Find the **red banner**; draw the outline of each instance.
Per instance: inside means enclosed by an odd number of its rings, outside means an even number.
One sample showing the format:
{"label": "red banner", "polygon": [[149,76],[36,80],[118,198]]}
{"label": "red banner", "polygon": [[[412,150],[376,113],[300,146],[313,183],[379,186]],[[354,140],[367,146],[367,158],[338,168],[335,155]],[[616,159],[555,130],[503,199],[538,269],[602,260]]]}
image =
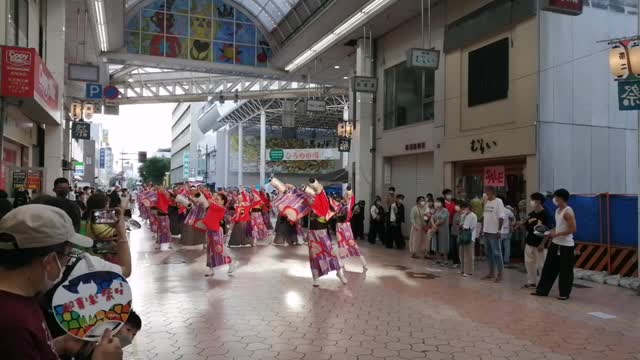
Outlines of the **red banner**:
{"label": "red banner", "polygon": [[574,15],[574,16],[582,14],[583,10],[583,0],[544,0],[541,5],[542,10],[560,13],[568,15]]}
{"label": "red banner", "polygon": [[4,97],[12,97],[24,99],[31,99],[44,110],[50,114],[55,114],[59,112],[59,90],[58,85],[55,79],[35,50],[36,49],[28,48],[5,46],[1,46],[0,57],[1,64],[0,69],[0,95]]}
{"label": "red banner", "polygon": [[503,187],[505,186],[505,166],[494,166],[490,167],[484,167],[484,186]]}

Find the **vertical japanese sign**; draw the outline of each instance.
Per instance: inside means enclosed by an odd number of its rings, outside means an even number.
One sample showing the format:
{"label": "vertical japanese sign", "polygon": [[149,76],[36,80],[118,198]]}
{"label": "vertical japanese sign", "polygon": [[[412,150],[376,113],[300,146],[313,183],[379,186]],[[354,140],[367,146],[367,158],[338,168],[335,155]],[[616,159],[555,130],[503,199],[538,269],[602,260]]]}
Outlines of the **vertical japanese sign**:
{"label": "vertical japanese sign", "polygon": [[505,170],[504,166],[494,166],[490,167],[484,167],[484,186],[503,187],[505,186]]}
{"label": "vertical japanese sign", "polygon": [[40,192],[42,188],[43,171],[41,170],[36,169],[32,169],[27,171],[26,182],[26,189],[28,190],[32,190],[38,192]]}
{"label": "vertical japanese sign", "polygon": [[630,81],[618,81],[618,96],[619,110],[622,111],[640,110],[640,80],[634,80]]}
{"label": "vertical japanese sign", "polygon": [[100,169],[104,169],[105,168],[106,158],[106,149],[104,148],[100,148],[99,157],[99,167]]}
{"label": "vertical japanese sign", "polygon": [[190,176],[190,153],[187,151],[186,150],[183,154],[183,176],[184,180],[188,180],[188,179]]}
{"label": "vertical japanese sign", "polygon": [[87,122],[81,121],[77,121],[79,122],[73,122],[72,127],[72,137],[73,139],[82,140],[90,140],[90,134],[91,124]]}

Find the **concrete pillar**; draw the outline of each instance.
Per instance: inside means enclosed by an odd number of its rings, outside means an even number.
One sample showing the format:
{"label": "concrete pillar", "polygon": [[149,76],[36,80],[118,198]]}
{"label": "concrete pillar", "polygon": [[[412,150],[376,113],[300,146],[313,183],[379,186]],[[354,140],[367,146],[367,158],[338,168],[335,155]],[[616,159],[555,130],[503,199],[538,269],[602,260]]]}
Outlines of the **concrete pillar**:
{"label": "concrete pillar", "polygon": [[243,133],[243,125],[240,123],[238,126],[238,180],[238,184],[239,186],[243,186]]}
{"label": "concrete pillar", "polygon": [[[367,208],[372,204],[374,196],[373,161],[374,153],[370,152],[373,147],[375,119],[374,118],[374,111],[373,94],[367,93],[357,93],[355,96],[351,95],[349,107],[351,109],[356,108],[356,119],[353,119],[353,109],[349,115],[349,120],[355,120],[355,129],[353,134],[351,151],[349,154],[349,171],[352,172],[355,168],[355,180],[353,185],[355,189],[355,195],[358,200],[365,200],[367,204]],[[373,76],[372,61],[369,57],[372,52],[369,48],[369,41],[359,40],[356,56],[356,75],[361,76]],[[366,220],[368,217],[369,212],[365,211]]]}
{"label": "concrete pillar", "polygon": [[229,147],[230,127],[227,125],[225,132],[224,141],[224,184],[225,188],[230,186],[229,181],[229,160],[230,158]]}
{"label": "concrete pillar", "polygon": [[260,187],[264,186],[265,182],[266,162],[266,112],[262,109],[260,116],[260,162],[259,166],[260,182]]}

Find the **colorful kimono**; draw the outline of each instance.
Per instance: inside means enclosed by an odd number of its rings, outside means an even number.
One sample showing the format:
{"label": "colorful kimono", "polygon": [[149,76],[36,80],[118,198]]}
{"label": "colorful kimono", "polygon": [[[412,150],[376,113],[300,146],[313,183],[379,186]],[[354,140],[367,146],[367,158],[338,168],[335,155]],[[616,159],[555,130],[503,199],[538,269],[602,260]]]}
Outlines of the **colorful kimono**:
{"label": "colorful kimono", "polygon": [[260,197],[259,192],[255,191],[253,193],[253,199],[251,213],[251,234],[252,238],[256,241],[265,242],[269,236],[269,232],[265,225],[264,218],[262,212],[262,208],[264,204]]}
{"label": "colorful kimono", "polygon": [[236,198],[234,209],[234,215],[232,219],[233,225],[228,246],[245,246],[252,245],[255,244],[248,233],[249,223],[251,220],[251,213],[250,215],[251,206],[249,200],[249,195],[244,191]]}
{"label": "colorful kimono", "polygon": [[156,231],[158,235],[158,241],[161,245],[164,244],[170,244],[172,241],[171,231],[170,227],[169,210],[170,203],[169,196],[163,191],[157,191],[156,215],[157,223],[156,227]]}
{"label": "colorful kimono", "polygon": [[223,230],[221,224],[224,220],[226,208],[213,203],[209,208],[206,216],[204,220],[204,223],[207,228],[207,257],[206,266],[211,269],[223,265],[230,265],[233,261],[231,256],[226,253],[225,248],[225,240]]}
{"label": "colorful kimono", "polygon": [[340,207],[337,214],[336,232],[338,240],[338,255],[342,260],[352,256],[359,257],[361,254],[352,231],[350,223],[350,216],[352,205],[355,205],[355,198],[351,197],[349,203]]}
{"label": "colorful kimono", "polygon": [[[274,244],[282,245],[286,243],[293,245],[298,243],[298,236],[302,235],[297,231],[300,227],[298,214],[305,214],[309,212],[309,207],[304,203],[307,195],[296,189],[291,190],[293,191],[282,192],[275,198],[273,203],[278,211],[278,216],[275,229],[275,233]],[[291,210],[285,211],[291,206]]]}
{"label": "colorful kimono", "polygon": [[202,221],[206,215],[207,209],[200,204],[193,204],[187,215],[183,226],[181,238],[180,240],[182,245],[189,246],[201,245],[206,243],[206,228],[202,225]]}

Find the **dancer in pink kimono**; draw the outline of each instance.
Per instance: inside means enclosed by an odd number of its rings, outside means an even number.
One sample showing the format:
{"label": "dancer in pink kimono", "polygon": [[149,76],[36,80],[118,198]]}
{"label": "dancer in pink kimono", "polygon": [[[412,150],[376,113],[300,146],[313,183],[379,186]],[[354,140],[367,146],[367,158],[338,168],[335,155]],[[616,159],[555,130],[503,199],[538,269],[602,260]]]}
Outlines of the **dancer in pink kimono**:
{"label": "dancer in pink kimono", "polygon": [[255,187],[251,187],[251,224],[252,237],[255,244],[268,245],[268,240],[270,235],[264,221],[263,212],[262,214],[264,203],[262,199],[261,199],[259,191]]}
{"label": "dancer in pink kimono", "polygon": [[300,219],[308,214],[310,210],[308,203],[309,195],[297,189],[292,185],[288,184],[286,185],[275,178],[271,180],[271,185],[279,192],[272,204],[278,214],[275,230],[274,245],[299,245],[299,237]]}
{"label": "dancer in pink kimono", "polygon": [[342,202],[338,204],[338,211],[336,217],[336,232],[338,240],[338,256],[342,263],[343,270],[346,269],[344,261],[350,257],[357,257],[360,259],[364,272],[368,271],[367,263],[360,251],[353,235],[350,222],[352,215],[352,211],[355,204],[355,197],[349,186],[347,192]]}
{"label": "dancer in pink kimono", "polygon": [[332,271],[336,271],[338,277],[343,284],[347,284],[347,280],[342,271],[339,259],[333,249],[328,228],[328,222],[335,213],[331,206],[328,198],[321,184],[314,179],[310,179],[310,185],[304,190],[313,197],[310,201],[311,203],[311,212],[309,218],[309,231],[307,236],[309,249],[309,258],[313,279],[313,286],[318,287],[318,279]]}
{"label": "dancer in pink kimono", "polygon": [[225,249],[225,239],[223,226],[225,226],[224,219],[226,210],[227,198],[224,194],[218,193],[210,200],[210,204],[206,215],[203,221],[207,229],[207,260],[206,265],[210,270],[204,277],[214,276],[214,268],[228,264],[228,273],[231,274],[235,269],[237,263]]}

